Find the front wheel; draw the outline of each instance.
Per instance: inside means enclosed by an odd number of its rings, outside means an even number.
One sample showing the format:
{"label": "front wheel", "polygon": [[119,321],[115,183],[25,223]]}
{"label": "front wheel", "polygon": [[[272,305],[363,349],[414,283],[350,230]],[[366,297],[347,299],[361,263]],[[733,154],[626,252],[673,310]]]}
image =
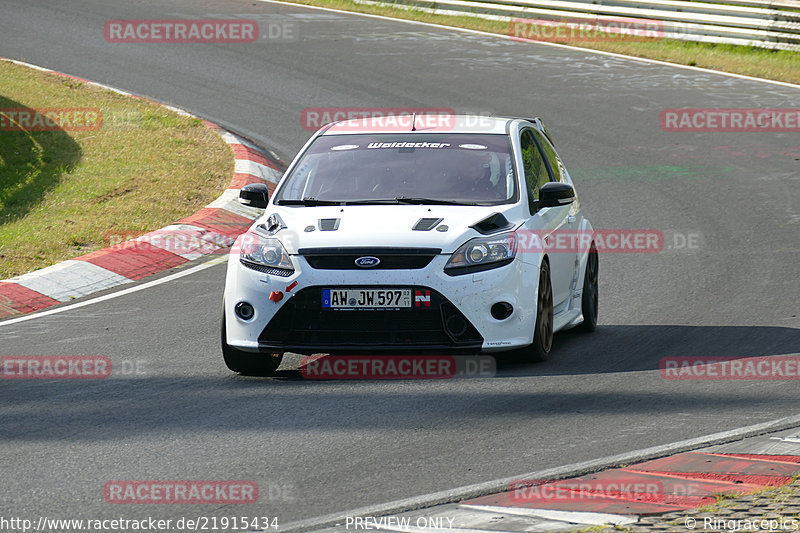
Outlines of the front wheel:
{"label": "front wheel", "polygon": [[596,330],[598,317],[598,275],[599,265],[598,254],[596,248],[593,244],[588,254],[581,301],[582,306],[583,322],[580,326],[581,331],[592,332]]}
{"label": "front wheel", "polygon": [[537,311],[532,344],[517,351],[518,355],[529,361],[540,362],[548,359],[552,345],[553,335],[553,296],[548,263],[543,261],[540,271],[537,302]]}
{"label": "front wheel", "polygon": [[223,312],[221,331],[221,345],[224,362],[231,371],[245,375],[266,377],[274,375],[281,362],[283,357],[283,353],[268,354],[270,353],[254,353],[242,351],[227,345],[226,324],[225,316]]}

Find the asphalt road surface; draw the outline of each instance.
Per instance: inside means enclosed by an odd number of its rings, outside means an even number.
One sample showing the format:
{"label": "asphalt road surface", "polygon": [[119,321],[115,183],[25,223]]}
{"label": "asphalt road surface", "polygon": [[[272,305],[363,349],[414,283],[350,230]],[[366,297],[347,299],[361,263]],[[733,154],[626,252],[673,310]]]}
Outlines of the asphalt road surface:
{"label": "asphalt road surface", "polygon": [[[665,356],[797,356],[800,349],[800,191],[800,140],[795,133],[665,133],[658,124],[662,108],[799,107],[800,89],[437,28],[268,3],[234,0],[125,1],[121,0],[0,0],[0,56],[23,60],[178,105],[249,136],[288,161],[311,133],[301,126],[301,110],[310,107],[433,106],[471,112],[543,117],[574,180],[587,215],[597,228],[650,228],[665,232],[665,251],[652,254],[604,254],[601,258],[600,329],[593,335],[557,334],[552,361],[538,365],[501,360],[496,377],[470,380],[311,382],[300,378],[298,357],[287,356],[276,379],[239,378],[224,367],[218,344],[224,264],[112,300],[20,323],[0,325],[0,355],[105,355],[118,371],[108,380],[0,382],[0,508],[2,516],[78,518],[270,515],[281,523],[637,449],[798,413],[798,381],[666,381],[659,376],[659,361]],[[102,28],[108,19],[228,18],[252,18],[290,31],[293,37],[245,44],[138,44],[105,42]],[[260,485],[260,502],[252,505],[115,505],[104,502],[103,487],[111,480],[252,480]]]}

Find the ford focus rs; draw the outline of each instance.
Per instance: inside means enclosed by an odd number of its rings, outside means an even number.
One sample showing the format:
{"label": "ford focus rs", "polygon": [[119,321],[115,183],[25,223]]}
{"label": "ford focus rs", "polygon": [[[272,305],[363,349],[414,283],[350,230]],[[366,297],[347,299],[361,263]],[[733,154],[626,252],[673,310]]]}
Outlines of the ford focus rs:
{"label": "ford focus rs", "polygon": [[[596,328],[598,307],[598,259],[589,221],[583,216],[572,181],[540,119],[439,116],[407,117],[389,124],[383,119],[359,119],[327,125],[311,137],[288,168],[271,197],[265,184],[248,185],[240,191],[241,203],[266,210],[247,232],[239,237],[229,257],[224,296],[221,349],[229,369],[246,374],[271,375],[277,368],[284,352],[351,354],[475,354],[514,350],[534,361],[547,359],[555,331],[578,326],[589,332]],[[567,232],[579,236],[578,245],[562,248],[549,245],[551,239]]]}

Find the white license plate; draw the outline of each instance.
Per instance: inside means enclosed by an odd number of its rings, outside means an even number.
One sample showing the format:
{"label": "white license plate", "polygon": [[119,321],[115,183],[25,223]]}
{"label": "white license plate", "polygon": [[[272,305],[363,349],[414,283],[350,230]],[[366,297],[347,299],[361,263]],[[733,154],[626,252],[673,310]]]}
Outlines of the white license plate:
{"label": "white license plate", "polygon": [[322,307],[328,309],[395,309],[411,307],[411,289],[322,289]]}

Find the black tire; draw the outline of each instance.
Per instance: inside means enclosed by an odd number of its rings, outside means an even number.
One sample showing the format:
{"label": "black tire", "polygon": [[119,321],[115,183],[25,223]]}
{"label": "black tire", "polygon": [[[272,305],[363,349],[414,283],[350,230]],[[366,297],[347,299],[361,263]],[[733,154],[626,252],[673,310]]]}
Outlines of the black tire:
{"label": "black tire", "polygon": [[579,327],[581,331],[588,332],[592,332],[596,330],[598,317],[598,300],[599,260],[596,248],[593,243],[588,254],[581,301],[582,306],[583,322]]}
{"label": "black tire", "polygon": [[247,352],[236,349],[227,344],[225,317],[223,312],[221,328],[221,345],[224,362],[231,371],[250,376],[273,376],[282,361],[283,354],[257,353]]}
{"label": "black tire", "polygon": [[549,358],[553,337],[553,312],[552,289],[548,263],[543,261],[540,271],[537,301],[537,313],[532,344],[517,351],[518,355],[528,361],[537,362],[545,361]]}

